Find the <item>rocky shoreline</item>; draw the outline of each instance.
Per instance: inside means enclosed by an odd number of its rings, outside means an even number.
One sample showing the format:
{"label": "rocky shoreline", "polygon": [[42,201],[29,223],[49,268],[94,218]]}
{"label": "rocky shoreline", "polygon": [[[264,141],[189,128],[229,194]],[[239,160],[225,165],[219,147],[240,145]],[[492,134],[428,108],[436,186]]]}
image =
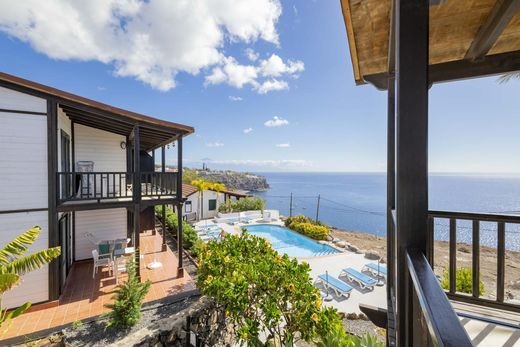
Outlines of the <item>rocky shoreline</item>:
{"label": "rocky shoreline", "polygon": [[[352,250],[367,254],[377,254],[385,260],[387,255],[386,242],[386,237],[382,237],[362,232],[356,232],[343,230],[335,228],[331,230],[331,236],[346,242],[345,246],[350,247]],[[480,275],[481,279],[484,284],[484,292],[483,297],[491,299],[496,299],[496,284],[497,260],[496,249],[490,247],[480,246]],[[506,250],[505,263],[505,301],[518,304],[520,301],[520,252],[514,251]],[[434,257],[435,267],[434,271],[437,276],[442,276],[443,272],[448,267],[449,259],[449,243],[446,241],[435,241],[434,247],[435,251]],[[472,246],[465,243],[457,243],[457,268],[464,267],[471,268],[472,264]]]}
{"label": "rocky shoreline", "polygon": [[200,178],[208,181],[221,183],[225,185],[227,189],[254,192],[265,191],[269,189],[269,185],[265,177],[263,176],[245,172],[239,172],[227,170],[228,171],[206,170],[200,170],[196,172]]}

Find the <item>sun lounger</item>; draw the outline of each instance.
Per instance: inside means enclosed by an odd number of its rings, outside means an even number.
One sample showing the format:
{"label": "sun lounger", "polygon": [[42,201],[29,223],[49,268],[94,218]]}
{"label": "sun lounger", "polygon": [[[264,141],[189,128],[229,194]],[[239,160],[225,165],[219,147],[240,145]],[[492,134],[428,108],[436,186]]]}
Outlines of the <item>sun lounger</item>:
{"label": "sun lounger", "polygon": [[367,263],[362,269],[362,273],[363,271],[367,271],[376,276],[387,278],[387,267],[381,264],[371,263]]}
{"label": "sun lounger", "polygon": [[321,283],[325,288],[330,289],[334,291],[338,297],[345,296],[345,298],[349,298],[350,294],[352,290],[352,287],[346,283],[334,277],[329,275],[327,279],[327,274],[320,274],[313,284]]}
{"label": "sun lounger", "polygon": [[375,285],[377,284],[377,280],[374,279],[352,268],[346,268],[341,271],[340,276],[343,274],[346,274],[347,279],[352,282],[357,282],[362,289],[368,288],[369,289],[373,290]]}

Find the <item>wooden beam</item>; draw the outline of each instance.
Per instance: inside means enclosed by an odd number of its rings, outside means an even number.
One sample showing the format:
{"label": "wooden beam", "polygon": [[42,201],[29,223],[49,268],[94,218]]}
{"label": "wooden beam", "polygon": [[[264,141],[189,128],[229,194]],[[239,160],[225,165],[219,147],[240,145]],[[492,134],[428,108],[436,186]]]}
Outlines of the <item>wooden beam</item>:
{"label": "wooden beam", "polygon": [[[502,74],[514,71],[520,71],[520,51],[511,52],[485,56],[485,57],[478,61],[463,60],[431,65],[429,67],[429,84],[431,84],[461,80]],[[365,81],[373,85],[379,90],[387,90],[387,79],[395,74],[381,73],[363,76]]]}
{"label": "wooden beam", "polygon": [[399,346],[414,346],[414,339],[421,330],[412,299],[414,295],[407,263],[407,250],[413,248],[425,254],[427,245],[428,189],[427,151],[428,147],[428,64],[429,42],[429,2],[425,0],[396,0],[396,16],[395,20],[396,40],[397,123],[396,128],[397,139],[396,156],[397,197],[396,268],[396,300],[398,316],[397,323],[397,342]]}
{"label": "wooden beam", "polygon": [[[47,163],[48,173],[47,171],[48,179],[48,247],[54,247],[59,246],[58,229],[58,221],[57,204],[59,191],[59,187],[57,183],[58,157],[57,114],[57,103],[55,99],[47,99],[47,152],[48,158]],[[57,300],[59,297],[60,282],[59,284],[59,259],[54,259],[49,264],[49,300]]]}
{"label": "wooden beam", "polygon": [[177,182],[177,198],[179,202],[177,206],[178,220],[178,233],[177,237],[178,261],[178,277],[184,277],[183,260],[183,240],[182,213],[183,209],[182,196],[182,178],[183,156],[183,140],[181,135],[177,141],[177,150],[178,158],[177,165],[178,169]]}
{"label": "wooden beam", "polygon": [[497,0],[491,12],[484,22],[475,36],[465,56],[465,59],[474,61],[482,58],[486,55],[496,42],[504,30],[520,9],[520,0]]}

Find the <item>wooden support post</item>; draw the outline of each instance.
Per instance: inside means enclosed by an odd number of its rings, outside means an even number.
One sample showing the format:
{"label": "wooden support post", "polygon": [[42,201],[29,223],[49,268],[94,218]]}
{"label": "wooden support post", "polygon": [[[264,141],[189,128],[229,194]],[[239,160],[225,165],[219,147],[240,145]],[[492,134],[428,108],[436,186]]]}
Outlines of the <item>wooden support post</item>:
{"label": "wooden support post", "polygon": [[[162,251],[165,252],[167,248],[166,241],[166,205],[163,204],[162,207],[162,221],[161,219],[162,225]],[[161,146],[161,170],[164,176],[165,170],[165,146]]]}
{"label": "wooden support post", "polygon": [[427,245],[428,189],[428,169],[427,164],[428,134],[428,86],[429,0],[397,0],[395,24],[396,36],[395,46],[396,50],[397,112],[397,187],[396,191],[397,201],[397,234],[396,238],[397,246],[396,294],[397,328],[397,345],[406,347],[413,346],[413,329],[417,328],[418,318],[413,315],[413,290],[406,262],[407,249],[416,249],[425,254]]}
{"label": "wooden support post", "polygon": [[[58,105],[56,100],[50,99],[47,102],[47,135],[48,173],[48,247],[54,247],[59,246],[57,204],[59,192],[58,175],[57,176],[58,168],[58,150],[57,145],[58,141],[57,130],[57,109]],[[59,259],[55,259],[48,264],[49,278],[49,300],[57,300],[59,297],[60,284],[59,273]]]}
{"label": "wooden support post", "polygon": [[183,151],[182,136],[179,136],[178,140],[177,149],[178,153],[177,164],[178,171],[177,180],[177,198],[179,202],[177,206],[178,224],[177,246],[178,252],[178,277],[180,278],[184,276],[183,261],[183,226],[182,228],[183,216],[182,214],[183,210],[183,202],[184,200],[182,194],[182,184],[183,160],[182,162]]}
{"label": "wooden support post", "polygon": [[391,299],[392,291],[395,293],[394,283],[395,269],[395,231],[394,218],[392,213],[395,208],[395,80],[389,77],[388,82],[387,109],[387,194],[387,262],[388,266],[387,287],[387,293],[388,299]]}
{"label": "wooden support post", "polygon": [[139,127],[137,124],[134,128],[133,139],[133,168],[134,172],[133,179],[133,193],[134,215],[133,242],[135,249],[135,255],[136,267],[138,276],[140,276],[140,270],[141,266],[140,261],[140,234],[141,192],[141,179],[140,156],[140,134]]}
{"label": "wooden support post", "polygon": [[449,227],[449,292],[453,294],[456,292],[456,273],[457,265],[456,267],[457,236],[456,232],[457,228],[456,218],[450,218]]}

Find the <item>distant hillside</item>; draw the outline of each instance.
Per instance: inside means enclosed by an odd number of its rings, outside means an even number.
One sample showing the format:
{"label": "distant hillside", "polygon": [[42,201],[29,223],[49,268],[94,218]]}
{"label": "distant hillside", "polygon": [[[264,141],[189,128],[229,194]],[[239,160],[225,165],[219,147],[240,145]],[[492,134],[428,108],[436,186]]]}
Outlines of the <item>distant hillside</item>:
{"label": "distant hillside", "polygon": [[232,190],[257,191],[264,191],[269,189],[269,185],[265,177],[256,174],[232,171],[228,170],[224,171],[205,169],[207,170],[191,169],[185,168],[183,175],[186,183],[190,183],[194,179],[198,178],[213,182],[223,183],[227,188]]}

